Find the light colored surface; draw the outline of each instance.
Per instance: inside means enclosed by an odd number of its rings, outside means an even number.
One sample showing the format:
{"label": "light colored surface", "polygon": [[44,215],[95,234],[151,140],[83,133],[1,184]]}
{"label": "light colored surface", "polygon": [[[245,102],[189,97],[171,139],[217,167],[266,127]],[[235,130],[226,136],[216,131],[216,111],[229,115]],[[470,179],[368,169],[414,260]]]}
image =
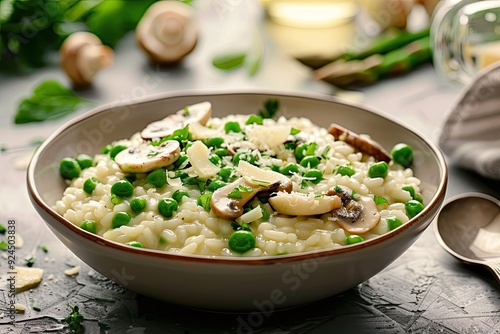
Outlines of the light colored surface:
{"label": "light colored surface", "polygon": [[[3,171],[0,175],[0,223],[7,224],[7,219],[15,219],[18,232],[25,240],[24,247],[17,251],[18,264],[23,265],[24,256],[34,254],[45,273],[41,287],[17,296],[17,302],[28,305],[25,315],[17,315],[12,333],[62,329],[61,319],[70,313],[67,304],[78,304],[86,319],[84,323],[89,333],[97,331],[97,319],[110,324],[114,333],[156,333],[168,331],[175,333],[278,333],[330,333],[334,330],[361,333],[390,333],[424,332],[465,333],[500,333],[498,314],[500,307],[500,293],[492,274],[462,264],[443,250],[436,241],[431,229],[427,229],[419,240],[402,256],[386,269],[368,281],[338,296],[299,308],[277,313],[268,303],[261,303],[262,312],[257,314],[217,314],[176,307],[137,295],[109,281],[91,270],[58,241],[45,225],[30,204],[25,185],[25,169],[14,167],[15,162],[25,159],[28,150],[0,154],[0,161]],[[257,87],[325,93],[334,92],[330,86],[311,81],[308,70],[282,54],[271,39],[265,37],[265,61],[260,73],[248,80],[242,71],[221,75],[210,68],[208,60],[215,47],[227,40],[229,19],[220,19],[231,5],[242,1],[217,1],[218,6],[207,6],[206,24],[216,28],[203,30],[205,35],[199,48],[178,68],[162,68],[151,65],[136,47],[133,36],[128,36],[116,47],[116,65],[98,74],[94,88],[79,93],[99,103],[134,100],[138,97],[176,89]],[[384,111],[413,126],[436,143],[440,126],[459,94],[458,90],[451,89],[441,84],[432,67],[427,66],[406,76],[381,82],[374,86],[361,89],[366,104]],[[0,79],[0,143],[16,146],[25,144],[34,137],[46,137],[67,119],[54,122],[16,126],[12,124],[15,108],[21,98],[29,95],[35,85],[45,79],[55,78],[67,83],[61,71],[54,66],[20,77],[10,77],[2,73]],[[500,198],[499,184],[451,166],[448,196],[468,191],[480,191]],[[117,282],[126,287],[131,276],[123,267],[115,272]],[[75,278],[66,277],[62,271],[78,264],[83,267]],[[97,302],[93,296],[114,298],[115,303]],[[37,247],[41,244],[47,246],[50,252],[45,254]],[[297,268],[296,274],[308,277],[304,268]],[[41,306],[42,312],[31,310],[32,305]],[[7,301],[7,293],[0,295],[2,304]],[[5,262],[2,258],[0,272],[4,272]],[[5,316],[0,323],[5,324],[10,320]]]}

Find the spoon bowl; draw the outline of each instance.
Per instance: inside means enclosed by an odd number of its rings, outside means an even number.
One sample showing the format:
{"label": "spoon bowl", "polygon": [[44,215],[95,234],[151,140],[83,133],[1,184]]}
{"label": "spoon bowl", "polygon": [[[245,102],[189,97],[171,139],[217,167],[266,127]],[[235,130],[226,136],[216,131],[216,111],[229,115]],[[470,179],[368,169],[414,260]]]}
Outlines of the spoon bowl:
{"label": "spoon bowl", "polygon": [[437,216],[434,226],[434,231],[437,239],[441,246],[452,255],[465,263],[481,265],[485,266],[492,271],[500,284],[500,201],[493,197],[479,193],[465,193],[453,197],[447,200]]}

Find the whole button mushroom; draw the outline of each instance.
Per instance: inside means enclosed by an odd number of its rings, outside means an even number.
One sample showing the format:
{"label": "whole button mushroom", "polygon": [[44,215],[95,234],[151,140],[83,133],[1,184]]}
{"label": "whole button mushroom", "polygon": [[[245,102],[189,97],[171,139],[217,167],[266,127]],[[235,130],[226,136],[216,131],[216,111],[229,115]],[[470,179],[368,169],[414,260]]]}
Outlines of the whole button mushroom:
{"label": "whole button mushroom", "polygon": [[177,63],[190,53],[192,52],[196,45],[198,36],[198,28],[194,21],[192,7],[181,2],[177,1],[159,1],[148,8],[146,12],[136,28],[136,38],[140,46],[150,58],[153,62],[165,64],[173,64]]}
{"label": "whole button mushroom", "polygon": [[101,69],[111,66],[114,61],[114,54],[111,48],[102,44],[101,40],[92,33],[82,31],[71,34],[62,44],[59,52],[60,54],[61,66],[72,82],[76,86],[87,86],[91,84],[94,76]]}

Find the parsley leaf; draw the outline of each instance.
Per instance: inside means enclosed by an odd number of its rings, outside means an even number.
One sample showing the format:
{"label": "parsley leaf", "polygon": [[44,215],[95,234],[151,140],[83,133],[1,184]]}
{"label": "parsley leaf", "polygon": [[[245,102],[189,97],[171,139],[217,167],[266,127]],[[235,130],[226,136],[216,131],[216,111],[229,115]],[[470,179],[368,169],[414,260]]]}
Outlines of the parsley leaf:
{"label": "parsley leaf", "polygon": [[64,87],[56,81],[52,80],[48,80],[43,82],[35,88],[32,96],[21,101],[14,119],[16,124],[21,124],[33,122],[41,122],[47,120],[60,118],[69,114],[77,110],[82,104],[87,103],[87,101],[80,98],[70,90]]}
{"label": "parsley leaf", "polygon": [[70,305],[67,305],[71,308],[71,312],[65,319],[65,321],[68,325],[70,332],[70,333],[74,333],[78,334],[84,332],[84,328],[82,324],[84,318],[79,312],[79,307],[75,305],[74,307]]}
{"label": "parsley leaf", "polygon": [[374,198],[374,202],[377,204],[384,204],[388,203],[388,200],[385,198],[384,197],[375,195]]}

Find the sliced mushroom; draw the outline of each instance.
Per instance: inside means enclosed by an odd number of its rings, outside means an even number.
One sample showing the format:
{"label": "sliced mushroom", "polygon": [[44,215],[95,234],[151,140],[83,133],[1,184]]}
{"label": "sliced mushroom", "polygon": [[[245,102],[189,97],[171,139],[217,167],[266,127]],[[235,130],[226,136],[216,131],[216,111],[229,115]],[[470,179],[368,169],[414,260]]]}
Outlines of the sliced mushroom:
{"label": "sliced mushroom", "polygon": [[297,216],[301,215],[303,216],[320,215],[341,207],[342,203],[340,197],[335,195],[331,196],[324,195],[318,196],[314,194],[307,194],[295,192],[288,193],[284,192],[278,192],[269,198],[269,202],[273,208],[273,209],[282,214]]}
{"label": "sliced mushroom", "polygon": [[163,119],[149,124],[141,133],[142,138],[147,140],[157,138],[161,138],[172,134],[176,130],[184,128],[187,125],[191,123],[198,122],[202,125],[205,125],[211,116],[212,110],[211,102],[203,102],[197,104],[191,105],[170,115]]}
{"label": "sliced mushroom", "polygon": [[[233,220],[239,217],[243,214],[243,206],[256,195],[261,192],[271,192],[275,191],[282,192],[290,192],[292,189],[292,182],[284,175],[268,170],[263,170],[244,161],[240,161],[238,168],[238,172],[243,176],[235,181],[223,187],[218,189],[213,193],[210,204],[213,212],[221,218]],[[237,196],[234,196],[236,192]]]}
{"label": "sliced mushroom", "polygon": [[338,223],[338,225],[351,234],[365,234],[375,227],[379,222],[381,218],[380,214],[373,199],[366,196],[361,196],[357,199],[355,199],[351,196],[348,188],[344,187],[336,187],[336,189],[332,189],[326,194],[333,195],[338,195],[342,202],[342,207],[332,211],[332,220]]}
{"label": "sliced mushroom", "polygon": [[377,160],[381,161],[390,162],[391,158],[390,154],[377,142],[369,138],[365,138],[337,124],[332,123],[328,129],[328,132],[337,140],[341,140],[353,146],[359,150],[367,154],[373,156]]}
{"label": "sliced mushroom", "polygon": [[157,146],[146,144],[135,147],[130,147],[118,153],[115,158],[115,161],[124,172],[139,173],[144,173],[158,168],[165,167],[175,162],[180,157],[180,146],[178,142],[173,140],[168,140]]}
{"label": "sliced mushroom", "polygon": [[60,49],[61,66],[72,82],[76,86],[87,86],[91,84],[93,78],[98,71],[112,65],[114,61],[114,55],[111,48],[102,44],[100,39],[92,33],[86,32],[75,32],[65,39]]}

